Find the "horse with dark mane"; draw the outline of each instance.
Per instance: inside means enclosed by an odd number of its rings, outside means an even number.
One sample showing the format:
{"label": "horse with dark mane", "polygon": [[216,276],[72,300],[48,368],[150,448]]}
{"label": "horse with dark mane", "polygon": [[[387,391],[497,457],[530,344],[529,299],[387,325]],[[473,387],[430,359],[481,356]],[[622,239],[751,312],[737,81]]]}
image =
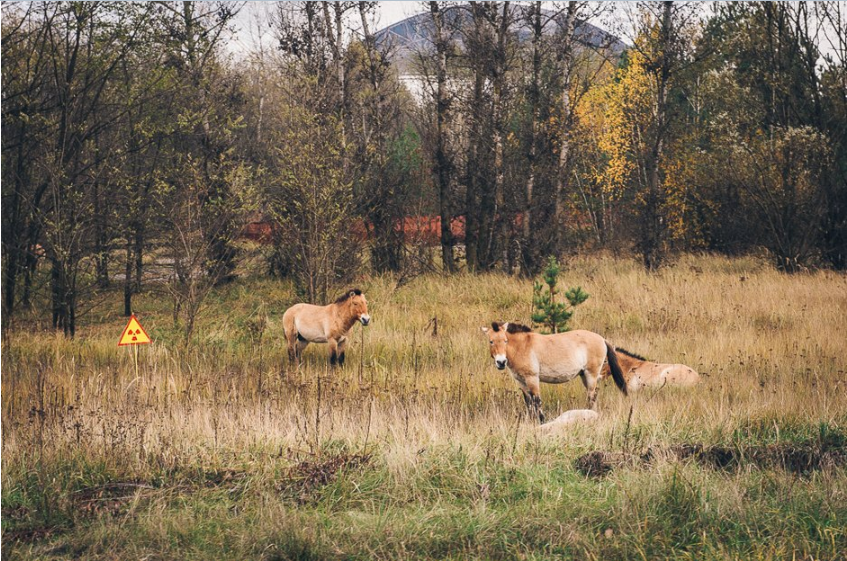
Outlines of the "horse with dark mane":
{"label": "horse with dark mane", "polygon": [[[700,380],[700,376],[696,371],[684,364],[667,364],[651,362],[639,355],[618,347],[617,350],[619,362],[621,366],[628,391],[636,391],[644,387],[661,387],[665,385],[684,387],[695,386]],[[605,379],[610,373],[608,367],[604,366],[601,377]]]}
{"label": "horse with dark mane", "polygon": [[359,288],[355,288],[348,291],[329,305],[321,306],[304,303],[299,303],[287,309],[283,316],[283,327],[288,349],[289,362],[299,364],[302,353],[309,343],[328,343],[330,348],[330,363],[334,366],[336,362],[340,365],[344,364],[349,332],[357,321],[366,327],[370,321],[366,297]]}
{"label": "horse with dark mane", "polygon": [[625,381],[613,346],[601,336],[590,331],[578,330],[548,335],[533,332],[529,327],[516,323],[504,323],[492,322],[491,328],[483,327],[482,332],[488,335],[491,355],[498,369],[508,368],[522,390],[527,408],[536,414],[543,424],[545,418],[541,407],[540,382],[551,383],[564,383],[580,376],[587,391],[589,409],[594,410],[596,406],[597,386],[604,365],[608,365],[614,380],[621,392],[627,393]]}

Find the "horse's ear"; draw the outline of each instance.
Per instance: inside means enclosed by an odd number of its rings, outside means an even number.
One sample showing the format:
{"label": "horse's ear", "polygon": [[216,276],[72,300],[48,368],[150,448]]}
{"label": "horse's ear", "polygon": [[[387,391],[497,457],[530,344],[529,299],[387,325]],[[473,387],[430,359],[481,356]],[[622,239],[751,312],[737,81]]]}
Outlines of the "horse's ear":
{"label": "horse's ear", "polygon": [[483,333],[488,333],[489,329],[488,327],[482,327],[480,328]]}
{"label": "horse's ear", "polygon": [[356,294],[354,290],[351,290],[349,293],[349,295],[350,297],[354,297]]}
{"label": "horse's ear", "polygon": [[505,322],[502,326],[503,331],[508,332],[509,322]]}

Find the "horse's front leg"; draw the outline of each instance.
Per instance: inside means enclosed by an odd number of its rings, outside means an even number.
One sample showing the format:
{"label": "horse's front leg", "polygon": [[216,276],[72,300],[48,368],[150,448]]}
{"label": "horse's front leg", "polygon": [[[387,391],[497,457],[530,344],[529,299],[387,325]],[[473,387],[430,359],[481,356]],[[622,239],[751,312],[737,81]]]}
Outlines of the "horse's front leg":
{"label": "horse's front leg", "polygon": [[349,343],[349,338],[346,336],[342,336],[338,341],[337,351],[338,355],[338,365],[343,367],[345,360],[345,355],[347,347]]}
{"label": "horse's front leg", "polygon": [[513,372],[513,377],[518,384],[526,407],[527,414],[531,416],[535,416],[535,413],[533,404],[533,400],[526,383],[523,377],[514,373]]}
{"label": "horse's front leg", "polygon": [[525,379],[526,390],[526,394],[528,394],[528,400],[527,404],[533,413],[537,414],[540,423],[545,423],[545,416],[542,408],[542,404],[540,396],[540,382],[538,376],[534,376]]}
{"label": "horse's front leg", "polygon": [[337,339],[333,338],[329,338],[328,342],[330,350],[330,365],[334,367],[338,361],[338,353],[339,343]]}
{"label": "horse's front leg", "polygon": [[526,389],[522,387],[522,395],[524,399],[525,405],[528,411],[532,413],[533,406],[532,399],[530,395]]}

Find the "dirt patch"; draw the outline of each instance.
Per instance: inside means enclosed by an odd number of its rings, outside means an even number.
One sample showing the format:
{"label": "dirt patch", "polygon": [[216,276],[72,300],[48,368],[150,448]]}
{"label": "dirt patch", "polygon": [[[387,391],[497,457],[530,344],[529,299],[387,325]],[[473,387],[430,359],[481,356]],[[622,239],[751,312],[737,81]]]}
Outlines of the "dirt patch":
{"label": "dirt patch", "polygon": [[112,482],[98,486],[84,488],[75,492],[73,496],[75,515],[85,517],[116,516],[124,513],[130,502],[156,489],[146,482],[134,481],[122,481],[120,482]]}
{"label": "dirt patch", "polygon": [[[52,523],[39,520],[35,512],[24,506],[6,507],[2,508],[3,526],[2,536],[4,544],[13,542],[32,543],[43,541],[66,531],[73,526],[75,520],[79,520],[104,516],[114,517],[125,513],[131,501],[136,499],[156,489],[146,482],[136,481],[116,481],[97,486],[85,487],[72,492],[68,497],[67,510],[62,510]],[[60,506],[54,506],[57,510]]]}
{"label": "dirt patch", "polygon": [[229,469],[222,470],[208,471],[203,474],[202,486],[206,488],[215,488],[226,485],[236,485],[246,479],[247,475],[244,471]]}
{"label": "dirt patch", "polygon": [[724,446],[705,446],[701,444],[683,444],[669,447],[652,447],[642,454],[602,451],[594,451],[577,458],[574,465],[578,472],[591,477],[603,477],[615,469],[623,467],[638,467],[651,464],[660,459],[675,461],[694,461],[704,466],[721,470],[730,470],[745,466],[752,466],[763,469],[782,469],[794,473],[803,474],[828,468],[847,465],[847,448],[839,447],[784,444],[733,448]]}
{"label": "dirt patch", "polygon": [[50,527],[37,527],[26,526],[9,529],[3,529],[2,534],[3,545],[6,546],[17,542],[24,543],[33,543],[51,538],[55,534],[59,531],[59,529]]}
{"label": "dirt patch", "polygon": [[574,463],[575,469],[584,475],[591,477],[602,477],[606,475],[614,469],[633,464],[634,455],[619,452],[593,451],[577,458]]}
{"label": "dirt patch", "polygon": [[680,459],[693,458],[700,463],[718,469],[729,469],[749,465],[754,465],[761,468],[782,469],[794,473],[804,474],[813,471],[844,465],[847,461],[847,449],[804,445],[782,444],[741,448],[734,448],[718,446],[708,447],[685,445],[673,447],[671,453]]}
{"label": "dirt patch", "polygon": [[318,493],[323,487],[336,480],[339,474],[345,471],[362,468],[370,464],[371,454],[348,454],[342,453],[323,459],[302,461],[289,469],[286,479],[278,484],[277,488],[281,492],[294,495],[299,504],[304,504],[315,500]]}

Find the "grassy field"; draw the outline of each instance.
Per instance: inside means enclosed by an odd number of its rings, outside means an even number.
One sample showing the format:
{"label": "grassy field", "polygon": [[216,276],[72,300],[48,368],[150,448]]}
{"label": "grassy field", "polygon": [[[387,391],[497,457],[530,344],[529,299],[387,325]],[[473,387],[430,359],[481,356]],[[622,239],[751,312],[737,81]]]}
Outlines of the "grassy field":
{"label": "grassy field", "polygon": [[[646,275],[633,260],[571,259],[561,277],[564,285],[582,285],[592,297],[577,311],[571,326],[599,332],[615,344],[664,362],[684,362],[703,374],[703,384],[691,390],[661,389],[624,397],[609,383],[600,389],[598,423],[543,436],[523,413],[523,400],[508,373],[495,370],[479,327],[495,319],[529,321],[531,282],[498,275],[417,278],[399,288],[390,277],[362,278],[374,323],[364,330],[357,325],[345,369],[329,371],[325,346],[310,347],[300,372],[287,370],[280,318],[295,296],[286,282],[246,277],[210,296],[191,344],[184,345],[167,300],[154,292],[137,296],[137,314],[155,343],[140,349],[137,377],[131,349],[115,347],[124,324],[119,293],[82,320],[76,340],[68,341],[43,327],[48,318],[33,315],[3,335],[2,346],[2,554],[8,559],[357,559],[472,558],[495,559],[846,559],[847,536],[847,276],[829,272],[784,276],[757,260],[689,256],[655,275]],[[577,382],[541,388],[548,416],[585,405],[585,389]]]}

